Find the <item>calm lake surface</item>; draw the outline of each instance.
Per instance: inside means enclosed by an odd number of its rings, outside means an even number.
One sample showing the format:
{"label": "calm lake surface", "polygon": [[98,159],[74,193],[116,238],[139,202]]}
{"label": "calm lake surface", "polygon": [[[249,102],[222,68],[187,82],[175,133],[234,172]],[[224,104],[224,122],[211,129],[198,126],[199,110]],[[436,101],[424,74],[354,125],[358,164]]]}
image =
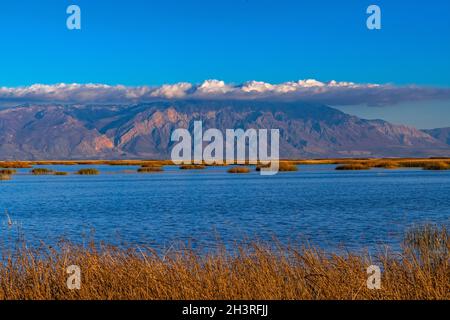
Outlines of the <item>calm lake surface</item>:
{"label": "calm lake surface", "polygon": [[[96,167],[102,172],[97,176],[31,176],[28,169],[20,169],[11,181],[0,181],[1,246],[10,246],[21,233],[31,245],[39,245],[40,241],[51,245],[63,237],[82,244],[89,236],[98,241],[121,245],[151,245],[161,249],[179,241],[191,241],[193,245],[206,248],[215,244],[218,239],[227,244],[247,238],[269,240],[275,237],[282,242],[306,240],[325,249],[347,248],[351,250],[370,249],[384,243],[397,249],[405,230],[412,225],[429,222],[450,225],[450,171],[427,171],[420,169],[405,169],[395,170],[373,169],[369,171],[334,171],[335,165],[299,166],[299,172],[280,173],[271,177],[260,176],[257,172],[241,175],[228,174],[225,167],[209,167],[204,170],[186,171],[173,167],[166,167],[163,173],[141,174],[127,172],[136,171],[137,167],[127,166],[43,166],[51,169],[73,173],[81,168]],[[14,225],[9,226],[7,216],[3,213],[7,209]]]}

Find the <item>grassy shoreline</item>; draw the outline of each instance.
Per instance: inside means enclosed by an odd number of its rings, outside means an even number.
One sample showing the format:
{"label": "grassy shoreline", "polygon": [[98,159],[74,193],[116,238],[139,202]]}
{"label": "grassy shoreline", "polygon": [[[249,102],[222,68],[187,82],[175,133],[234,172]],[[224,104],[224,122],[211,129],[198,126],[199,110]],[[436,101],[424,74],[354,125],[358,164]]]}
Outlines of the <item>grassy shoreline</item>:
{"label": "grassy shoreline", "polygon": [[[332,159],[299,160],[293,159],[289,160],[285,159],[280,160],[279,167],[279,172],[288,171],[298,171],[298,166],[309,165],[336,165],[336,170],[369,170],[373,168],[386,169],[417,168],[421,168],[425,170],[434,170],[439,171],[446,170],[450,170],[450,158],[346,158]],[[46,160],[44,161],[0,161],[0,171],[3,176],[10,176],[16,173],[16,169],[30,168],[32,173],[41,174],[40,171],[49,170],[44,168],[34,168],[34,166],[57,165],[63,165],[67,166],[78,165],[86,165],[135,166],[139,166],[138,172],[143,173],[162,171],[164,166],[177,166],[183,170],[189,170],[202,169],[212,165],[204,164],[190,164],[176,165],[170,160],[54,160],[50,161]],[[268,165],[256,164],[256,172]],[[231,166],[235,165],[234,163],[216,164],[222,166]],[[248,162],[241,164],[241,167],[245,165],[253,164]],[[81,172],[97,169],[81,169]],[[233,168],[229,171],[240,171]]]}
{"label": "grassy shoreline", "polygon": [[[426,227],[414,230],[406,234],[402,252],[397,254],[385,252],[376,256],[365,254],[353,254],[339,255],[304,246],[295,247],[254,242],[244,246],[237,247],[231,252],[220,247],[212,253],[203,254],[186,247],[169,250],[162,255],[149,248],[123,249],[107,245],[82,247],[67,243],[61,244],[59,248],[42,246],[39,250],[22,247],[11,253],[3,253],[3,262],[0,266],[0,299],[149,299],[195,299],[229,299],[233,300],[252,299],[284,300],[297,299],[369,299],[373,300],[396,299],[450,299],[450,279],[449,258],[450,244],[449,235],[445,228]],[[367,266],[377,264],[382,270],[380,291],[367,289]],[[69,290],[66,285],[68,275],[65,269],[71,265],[78,265],[81,270],[81,290]]]}
{"label": "grassy shoreline", "polygon": [[[354,163],[365,164],[370,166],[374,166],[382,164],[391,164],[395,163],[407,167],[411,167],[416,166],[421,167],[425,164],[430,163],[450,163],[450,158],[431,157],[429,158],[337,158],[315,159],[280,159],[280,163],[289,163],[299,165],[333,164],[339,165],[342,164],[350,164]],[[170,160],[39,160],[35,161],[7,160],[0,160],[0,168],[30,168],[36,165],[109,165],[132,166],[167,166],[176,165]],[[233,163],[228,164],[233,166]],[[248,162],[244,164],[249,164]]]}

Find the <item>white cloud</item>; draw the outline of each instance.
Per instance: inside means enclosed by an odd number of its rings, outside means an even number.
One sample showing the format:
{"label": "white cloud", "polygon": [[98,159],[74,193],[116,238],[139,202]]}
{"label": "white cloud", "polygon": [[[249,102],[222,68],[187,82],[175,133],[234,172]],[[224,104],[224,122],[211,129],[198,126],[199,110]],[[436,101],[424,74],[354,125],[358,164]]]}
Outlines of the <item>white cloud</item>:
{"label": "white cloud", "polygon": [[259,93],[263,93],[273,91],[274,87],[273,85],[268,83],[257,81],[252,81],[245,83],[241,88],[243,92],[251,93],[254,92]]}
{"label": "white cloud", "polygon": [[230,92],[234,90],[233,86],[225,84],[225,82],[224,81],[214,80],[205,80],[197,89],[197,93],[202,95],[203,94],[207,95],[209,94],[213,95],[220,94],[225,94]]}
{"label": "white cloud", "polygon": [[[158,97],[171,99],[176,98],[181,98],[185,97],[188,93],[188,91],[192,88],[192,84],[184,82],[180,83],[179,83],[172,85],[163,85],[152,92],[151,95],[153,97]],[[141,95],[141,97],[145,97],[147,95]],[[138,95],[136,98],[139,99]]]}
{"label": "white cloud", "polygon": [[198,85],[184,82],[159,86],[146,86],[132,87],[120,85],[113,86],[101,84],[63,84],[47,85],[39,84],[23,87],[0,87],[0,104],[13,103],[129,103],[147,102],[158,99],[261,99],[298,101],[297,100],[316,102],[333,105],[356,105],[360,104],[375,105],[390,105],[401,102],[438,99],[445,100],[450,100],[450,89],[413,86],[396,86],[388,84],[361,84],[350,82],[322,82],[312,79],[308,79],[277,84],[273,84],[257,81],[250,81],[240,85],[232,85],[219,80],[208,80]]}

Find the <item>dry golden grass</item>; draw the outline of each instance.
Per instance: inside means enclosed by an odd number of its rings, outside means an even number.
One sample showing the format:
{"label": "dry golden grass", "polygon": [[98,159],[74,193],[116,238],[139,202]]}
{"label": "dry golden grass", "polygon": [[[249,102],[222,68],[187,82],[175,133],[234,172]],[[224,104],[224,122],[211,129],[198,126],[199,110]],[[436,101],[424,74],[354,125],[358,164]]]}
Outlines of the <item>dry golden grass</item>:
{"label": "dry golden grass", "polygon": [[395,161],[391,161],[381,160],[382,161],[377,161],[370,164],[371,167],[389,169],[397,169],[401,166],[400,165],[399,163]]}
{"label": "dry golden grass", "polygon": [[159,166],[143,166],[136,171],[139,173],[149,173],[162,172],[163,170],[163,168]]}
{"label": "dry golden grass", "polygon": [[129,166],[136,166],[136,165],[144,167],[147,166],[152,167],[163,166],[167,166],[174,165],[174,163],[170,160],[116,160],[114,161],[106,161],[102,164],[112,165]]}
{"label": "dry golden grass", "polygon": [[[278,168],[279,166],[278,170],[279,172],[283,172],[298,171],[298,166],[297,168],[298,162],[294,161],[293,162],[284,160],[281,161],[279,161]],[[260,164],[260,163],[256,165],[256,171],[261,171],[262,168],[270,168],[271,166],[271,164]]]}
{"label": "dry golden grass", "polygon": [[233,167],[226,171],[229,173],[236,174],[245,174],[250,172],[250,169],[247,167]]}
{"label": "dry golden grass", "polygon": [[6,174],[0,174],[0,181],[4,181],[11,180],[11,176]]}
{"label": "dry golden grass", "polygon": [[336,167],[336,170],[367,170],[371,168],[370,166],[362,163],[352,163],[354,164],[349,164],[341,165]]}
{"label": "dry golden grass", "polygon": [[423,169],[428,170],[448,170],[450,169],[450,165],[448,163],[444,162],[440,161],[442,162],[435,162],[429,163],[423,166]]}
{"label": "dry golden grass", "polygon": [[186,165],[181,165],[179,168],[182,170],[199,170],[207,168],[203,165],[191,164],[184,164]]}
{"label": "dry golden grass", "polygon": [[32,167],[30,163],[29,162],[15,161],[1,161],[0,164],[0,168],[11,168],[15,169],[20,168],[30,168]]}
{"label": "dry golden grass", "polygon": [[298,169],[297,165],[290,162],[282,161],[279,163],[279,167],[278,171],[282,172],[297,171],[298,171]]}
{"label": "dry golden grass", "polygon": [[[445,163],[450,169],[450,158],[430,157],[432,158],[339,158],[335,159],[291,160],[286,159],[280,160],[280,171],[296,171],[296,165],[317,165],[324,164],[351,165],[389,169],[406,168],[423,168],[427,169],[440,167],[445,169]],[[150,167],[167,166],[174,166],[175,164],[170,160],[69,160],[53,160],[47,161],[0,161],[0,168],[30,168],[34,165],[113,165]],[[182,165],[183,169],[200,169],[209,165],[205,163],[200,165],[194,164],[188,164]],[[224,163],[222,164],[213,164],[219,166],[227,166],[234,163]],[[256,169],[259,170],[263,166],[259,164]],[[247,161],[246,164],[252,164]]]}
{"label": "dry golden grass", "polygon": [[[34,165],[119,165],[140,166],[148,164],[154,166],[159,165],[163,166],[168,165],[176,165],[170,160],[45,160],[41,161],[0,161],[0,168],[29,168]],[[401,163],[405,166],[415,166],[420,167],[427,163],[434,162],[443,162],[450,163],[450,158],[440,157],[431,157],[429,158],[341,158],[319,159],[280,159],[280,162],[289,162],[292,164],[304,165],[325,164],[339,164],[362,163],[371,164],[371,165],[382,162],[392,162]],[[215,164],[213,165],[229,165],[233,163]],[[248,160],[246,164],[251,164]]]}
{"label": "dry golden grass", "polygon": [[54,175],[59,176],[65,176],[69,174],[67,172],[57,171],[59,172],[54,172]]}
{"label": "dry golden grass", "polygon": [[0,175],[12,175],[16,173],[16,170],[14,169],[1,169],[0,171]]}
{"label": "dry golden grass", "polygon": [[67,161],[36,161],[28,163],[33,166],[36,165],[75,165],[79,164],[77,162]]}
{"label": "dry golden grass", "polygon": [[[139,166],[147,164],[154,165],[174,165],[171,160],[45,160],[41,161],[20,161],[14,162],[14,165],[27,165],[28,168],[34,165],[95,165],[130,166]],[[3,167],[1,160],[0,162],[0,167]]]}
{"label": "dry golden grass", "polygon": [[55,171],[45,168],[35,168],[30,171],[32,175],[47,175],[55,173],[53,172]]}
{"label": "dry golden grass", "polygon": [[[122,249],[110,246],[90,246],[86,248],[65,243],[56,248],[44,247],[34,250],[22,246],[16,251],[3,254],[3,262],[0,266],[0,299],[201,299],[395,299],[450,299],[449,236],[445,228],[415,229],[406,236],[402,254],[383,253],[377,256],[351,254],[337,255],[306,247],[288,247],[273,243],[269,245],[256,243],[245,245],[230,251],[221,248],[207,254],[200,254],[188,248],[181,248],[158,254],[150,248]],[[376,264],[382,269],[381,290],[368,290],[367,285],[367,266]],[[67,280],[66,267],[77,264],[81,269],[81,290],[69,290],[66,285]]]}
{"label": "dry golden grass", "polygon": [[435,158],[364,158],[352,158],[330,159],[301,160],[289,160],[295,164],[313,165],[326,164],[334,164],[338,165],[345,164],[362,164],[371,167],[387,168],[390,169],[396,167],[414,167],[418,168],[423,167],[431,163],[444,162],[450,165],[450,159],[446,158],[439,158],[433,157]]}
{"label": "dry golden grass", "polygon": [[76,174],[81,175],[96,175],[100,174],[100,171],[98,169],[92,168],[88,168],[84,169],[81,169],[76,172]]}
{"label": "dry golden grass", "polygon": [[144,163],[146,164],[142,164],[141,167],[144,168],[157,168],[157,167],[161,168],[164,166],[158,163]]}

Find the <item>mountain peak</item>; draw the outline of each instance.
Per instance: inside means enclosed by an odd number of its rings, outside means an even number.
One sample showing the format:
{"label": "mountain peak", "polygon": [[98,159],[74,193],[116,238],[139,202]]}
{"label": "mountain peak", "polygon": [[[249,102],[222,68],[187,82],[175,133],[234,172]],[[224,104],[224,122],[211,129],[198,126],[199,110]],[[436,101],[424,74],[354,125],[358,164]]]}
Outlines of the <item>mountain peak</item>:
{"label": "mountain peak", "polygon": [[171,133],[178,128],[192,129],[192,122],[202,120],[205,129],[214,128],[221,130],[242,128],[269,129],[280,129],[280,157],[285,158],[316,158],[357,156],[372,157],[423,156],[450,156],[450,147],[434,132],[420,131],[410,127],[394,125],[382,120],[366,120],[351,116],[328,106],[314,103],[247,100],[162,100],[143,104],[121,105],[30,105],[0,110],[0,157],[4,159],[42,159],[129,158],[169,158],[172,144],[170,140]]}

